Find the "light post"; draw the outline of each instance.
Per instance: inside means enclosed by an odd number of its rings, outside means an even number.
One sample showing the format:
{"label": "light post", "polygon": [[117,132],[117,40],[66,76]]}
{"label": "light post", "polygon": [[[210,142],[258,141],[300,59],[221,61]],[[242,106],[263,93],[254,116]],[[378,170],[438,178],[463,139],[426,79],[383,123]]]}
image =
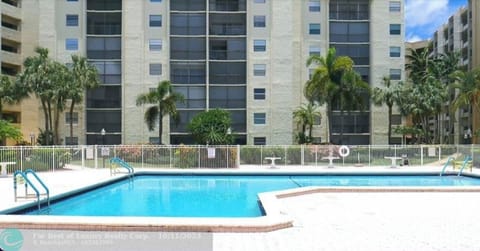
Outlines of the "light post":
{"label": "light post", "polygon": [[465,143],[470,144],[471,144],[472,132],[470,128],[467,128],[464,132],[464,137]]}
{"label": "light post", "polygon": [[103,161],[103,163],[102,167],[105,168],[105,152],[104,148],[105,142],[105,138],[106,130],[103,128],[102,127],[100,134],[101,132],[102,140],[102,144],[101,153]]}
{"label": "light post", "polygon": [[30,135],[30,141],[32,147],[34,145],[35,137],[35,133],[34,132],[30,132],[29,137]]}

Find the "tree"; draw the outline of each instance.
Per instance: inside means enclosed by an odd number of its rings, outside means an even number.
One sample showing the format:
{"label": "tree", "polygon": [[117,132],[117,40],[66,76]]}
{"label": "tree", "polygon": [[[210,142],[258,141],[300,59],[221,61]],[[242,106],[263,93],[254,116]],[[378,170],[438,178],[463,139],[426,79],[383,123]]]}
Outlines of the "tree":
{"label": "tree", "polygon": [[136,105],[138,106],[146,104],[154,104],[146,110],[144,117],[145,122],[149,130],[153,131],[155,127],[155,123],[158,119],[159,135],[159,144],[162,144],[163,122],[163,117],[167,115],[178,121],[178,113],[176,107],[176,102],[184,102],[184,97],[181,93],[174,92],[172,85],[169,81],[162,81],[158,84],[157,88],[145,94],[141,94],[137,97],[136,101]]}
{"label": "tree", "polygon": [[342,56],[337,57],[335,48],[330,48],[326,56],[326,57],[315,55],[310,56],[307,61],[307,66],[315,65],[316,66],[312,75],[311,79],[307,81],[304,90],[304,94],[309,102],[316,102],[320,105],[326,104],[328,117],[327,121],[329,134],[329,142],[331,137],[332,127],[331,119],[332,117],[332,102],[335,97],[335,91],[340,84],[343,74],[348,71],[352,71],[354,63],[350,57]]}
{"label": "tree", "polygon": [[[54,100],[54,93],[55,83],[51,80],[54,72],[53,65],[50,58],[48,56],[48,49],[37,47],[34,51],[38,54],[35,56],[27,57],[23,64],[25,69],[18,75],[17,80],[19,84],[24,86],[31,92],[33,92],[40,101],[45,120],[45,131],[49,132],[53,132],[52,111],[52,103]],[[48,145],[53,144],[53,138],[46,141]]]}
{"label": "tree", "polygon": [[355,110],[364,110],[366,103],[365,105],[366,96],[369,95],[370,89],[368,84],[362,80],[360,75],[356,72],[352,70],[349,70],[344,72],[340,80],[340,84],[336,86],[331,90],[333,98],[334,103],[336,103],[338,108],[340,111],[341,124],[340,133],[340,140],[339,144],[343,144],[344,122],[344,115],[345,111],[348,113]]}
{"label": "tree", "polygon": [[[318,110],[318,106],[311,102],[307,103],[309,104],[304,104],[296,109],[293,113],[294,120],[296,121],[297,125],[301,127],[301,131],[298,136],[298,144],[308,143],[312,143],[312,135],[313,127],[314,123],[317,118],[321,118],[321,114]],[[307,128],[309,133],[307,137],[306,133]]]}
{"label": "tree", "polygon": [[8,121],[0,119],[0,143],[9,138],[18,141],[22,140],[23,138],[22,132],[16,127],[10,124]]}
{"label": "tree", "polygon": [[432,143],[432,139],[429,131],[429,118],[439,113],[445,103],[448,96],[448,92],[440,82],[432,76],[428,76],[423,83],[414,84],[410,82],[408,84],[404,85],[401,93],[401,97],[398,103],[401,114],[405,116],[411,115],[415,127],[423,131],[422,136],[418,143]]}
{"label": "tree", "polygon": [[231,132],[231,120],[230,113],[227,111],[219,109],[215,109],[213,110],[205,111],[198,114],[190,121],[187,127],[197,144],[226,145],[234,143],[234,138]]}
{"label": "tree", "polygon": [[90,64],[85,57],[83,57],[76,55],[71,55],[72,62],[72,66],[69,70],[72,78],[68,86],[67,98],[71,100],[69,110],[70,119],[69,123],[70,131],[70,138],[73,138],[73,114],[75,105],[80,104],[83,100],[85,90],[96,88],[101,84],[98,78],[98,73],[96,67]]}
{"label": "tree", "polygon": [[[473,109],[473,112],[480,113],[480,67],[471,71],[457,71],[451,76],[457,81],[452,86],[460,91],[459,92],[452,105],[454,110],[457,110],[461,107],[467,105],[471,105]],[[476,143],[476,135],[474,135],[474,143]],[[472,129],[476,132],[476,127]]]}
{"label": "tree", "polygon": [[382,79],[382,83],[385,88],[376,87],[373,89],[372,96],[373,103],[378,106],[385,104],[388,109],[388,144],[391,145],[392,123],[392,114],[393,106],[396,104],[400,97],[400,91],[397,85],[393,85],[389,77],[385,77]]}
{"label": "tree", "polygon": [[20,101],[24,98],[28,96],[28,91],[24,88],[20,88],[16,83],[11,81],[9,77],[4,75],[0,75],[0,119],[2,119],[3,105],[6,104],[14,104],[19,102]]}

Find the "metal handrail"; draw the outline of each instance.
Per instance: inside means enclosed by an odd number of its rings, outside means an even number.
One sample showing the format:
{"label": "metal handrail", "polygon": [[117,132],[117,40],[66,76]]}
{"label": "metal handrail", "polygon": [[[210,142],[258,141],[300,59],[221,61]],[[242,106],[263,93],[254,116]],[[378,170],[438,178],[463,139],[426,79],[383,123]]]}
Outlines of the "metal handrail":
{"label": "metal handrail", "polygon": [[[24,172],[23,172],[19,170],[15,171],[13,176],[14,188],[14,198],[16,203],[18,197],[19,198],[30,198],[29,194],[28,193],[28,185],[30,185],[35,192],[37,200],[37,204],[39,211],[41,207],[40,195],[46,195],[47,197],[47,203],[49,207],[50,205],[49,194],[49,190],[39,177],[36,174],[33,170],[29,169]],[[19,175],[24,179],[25,183],[25,196],[18,196],[17,193],[17,176]],[[40,193],[38,189],[37,188],[27,176],[28,173],[30,173],[34,176],[38,183],[40,183],[45,190],[46,193]]]}
{"label": "metal handrail", "polygon": [[447,161],[443,167],[441,173],[440,171],[440,176],[443,176],[444,172],[445,174],[446,169],[451,162],[451,161],[455,159],[455,158],[451,156],[452,157],[449,157]]}
{"label": "metal handrail", "polygon": [[464,169],[467,165],[469,161],[472,161],[472,157],[468,156],[466,156],[463,163],[461,168],[457,176],[460,176],[462,173]]}
{"label": "metal handrail", "polygon": [[134,168],[129,164],[123,160],[117,157],[113,157],[115,158],[110,159],[110,163],[111,165],[116,163],[120,166],[126,169],[128,169],[127,170],[129,174],[133,174],[134,172]]}

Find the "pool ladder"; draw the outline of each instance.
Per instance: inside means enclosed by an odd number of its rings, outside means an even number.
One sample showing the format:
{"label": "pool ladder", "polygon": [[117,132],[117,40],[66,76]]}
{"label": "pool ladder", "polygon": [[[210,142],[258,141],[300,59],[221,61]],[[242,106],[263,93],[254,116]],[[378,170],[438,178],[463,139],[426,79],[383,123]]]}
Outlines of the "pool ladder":
{"label": "pool ladder", "polygon": [[450,163],[454,160],[456,159],[453,157],[449,157],[447,161],[443,167],[441,173],[440,171],[440,176],[443,176],[445,173],[446,169]]}
{"label": "pool ladder", "polygon": [[[14,198],[16,203],[18,198],[35,198],[36,196],[37,201],[38,209],[41,210],[41,199],[40,201],[41,196],[46,196],[48,208],[50,205],[49,190],[48,188],[32,169],[28,169],[23,172],[19,170],[15,171],[13,176],[14,188]],[[17,183],[25,183],[25,196],[17,196]],[[40,184],[43,188],[45,192],[41,194],[39,190],[35,185],[29,177],[28,174],[30,174],[35,179],[36,183]],[[29,194],[28,191],[28,185],[34,190],[35,194]]]}
{"label": "pool ladder", "polygon": [[[460,170],[457,175],[458,176],[460,176],[463,172],[463,171],[468,165],[471,160],[472,162],[472,157],[468,156],[466,156],[462,164],[462,166]],[[451,162],[455,160],[455,158],[453,157],[449,157],[447,161],[443,167],[441,173],[440,171],[440,176],[443,176],[445,173],[446,169]]]}
{"label": "pool ladder", "polygon": [[118,173],[117,169],[119,169],[116,167],[122,167],[126,169],[130,177],[133,176],[134,170],[134,169],[132,166],[122,159],[117,157],[113,157],[115,158],[110,159],[110,174],[112,175]]}
{"label": "pool ladder", "polygon": [[[466,156],[463,163],[461,168],[457,176],[460,176],[465,168],[465,166],[466,168],[471,160],[472,162],[472,157],[468,156]],[[472,164],[473,166],[473,163]]]}

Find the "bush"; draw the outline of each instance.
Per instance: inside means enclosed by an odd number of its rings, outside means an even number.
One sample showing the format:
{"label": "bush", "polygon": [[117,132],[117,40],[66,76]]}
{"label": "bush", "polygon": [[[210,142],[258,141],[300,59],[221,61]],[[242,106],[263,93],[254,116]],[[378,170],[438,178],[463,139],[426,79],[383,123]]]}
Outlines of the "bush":
{"label": "bush", "polygon": [[208,148],[201,148],[182,146],[175,150],[175,160],[174,162],[176,167],[183,168],[233,168],[237,167],[236,164],[237,152],[236,148],[218,148],[212,147],[215,151],[215,158],[209,158],[208,153]]}

